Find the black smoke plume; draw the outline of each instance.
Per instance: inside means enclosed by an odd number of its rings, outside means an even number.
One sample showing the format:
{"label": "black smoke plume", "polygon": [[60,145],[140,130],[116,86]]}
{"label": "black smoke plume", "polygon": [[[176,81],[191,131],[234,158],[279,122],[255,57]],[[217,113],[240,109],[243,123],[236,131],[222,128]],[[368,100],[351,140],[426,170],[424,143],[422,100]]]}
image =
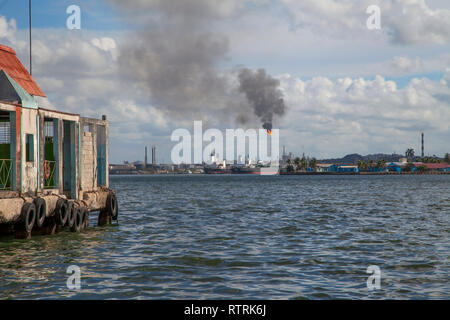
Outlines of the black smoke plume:
{"label": "black smoke plume", "polygon": [[264,70],[253,71],[248,69],[238,70],[238,84],[236,84],[236,73],[220,71],[218,65],[228,59],[229,47],[229,39],[215,28],[218,21],[229,18],[236,6],[240,6],[242,2],[234,0],[132,0],[128,1],[108,0],[117,7],[125,21],[135,26],[137,31],[129,34],[125,41],[119,44],[119,65],[122,74],[137,93],[160,107],[173,117],[180,119],[215,119],[222,124],[226,119],[244,124],[251,121],[255,115],[264,123],[271,127],[274,115],[283,115],[285,108],[281,92],[278,88],[280,83],[266,74]]}
{"label": "black smoke plume", "polygon": [[252,107],[256,116],[260,118],[263,123],[263,128],[267,130],[272,130],[272,125],[274,116],[284,116],[286,108],[283,97],[283,93],[280,89],[280,81],[266,74],[265,69],[260,69],[255,71],[245,68],[239,71],[240,92],[244,93],[249,103]]}
{"label": "black smoke plume", "polygon": [[125,40],[119,44],[119,65],[124,78],[136,87],[138,92],[172,116],[181,119],[187,119],[187,116],[201,118],[209,112],[213,114],[220,114],[219,110],[226,109],[226,98],[228,86],[226,77],[218,71],[216,66],[226,59],[229,49],[228,38],[215,31],[214,25],[223,13],[214,5],[215,1],[207,0],[184,0],[180,1],[166,0],[133,0],[129,1],[115,0],[108,0],[118,8],[125,21],[135,26],[136,31],[130,33]]}

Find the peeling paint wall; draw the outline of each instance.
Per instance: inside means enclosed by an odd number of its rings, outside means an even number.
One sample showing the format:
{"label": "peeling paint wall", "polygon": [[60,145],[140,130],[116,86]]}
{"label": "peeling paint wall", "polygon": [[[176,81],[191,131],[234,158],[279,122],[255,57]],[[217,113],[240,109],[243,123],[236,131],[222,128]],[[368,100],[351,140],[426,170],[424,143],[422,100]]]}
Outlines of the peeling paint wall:
{"label": "peeling paint wall", "polygon": [[[109,147],[108,142],[108,121],[81,117],[78,115],[44,109],[33,109],[23,108],[18,105],[0,102],[0,110],[10,113],[11,135],[11,160],[13,164],[11,190],[0,191],[0,198],[13,197],[15,191],[17,195],[34,196],[45,194],[65,194],[70,198],[79,198],[83,196],[79,192],[90,192],[98,189],[99,168],[98,163],[101,159],[101,169],[105,169],[101,181],[103,187],[109,187],[108,160]],[[53,122],[53,153],[56,183],[50,185],[52,189],[46,189],[45,180],[45,134],[44,130],[45,120]],[[66,123],[66,132],[70,125],[70,139],[66,139],[64,148],[64,129]],[[70,185],[67,184],[67,172],[70,173]],[[68,162],[67,153],[71,153]],[[64,188],[64,179],[66,179],[66,188]],[[97,135],[101,131],[101,138]],[[64,166],[64,158],[66,158],[66,163]],[[101,149],[101,156],[98,155]]]}
{"label": "peeling paint wall", "polygon": [[[81,139],[81,160],[82,158],[80,179],[81,181],[81,188],[83,192],[87,192],[91,190],[96,190],[100,187],[109,187],[108,156],[109,152],[108,135],[108,124],[106,120],[99,120],[88,118],[80,118],[80,128],[82,132]],[[98,184],[100,179],[102,181],[102,185]],[[102,161],[103,162],[100,166],[98,161]],[[103,176],[99,179],[100,174]],[[98,170],[104,170],[101,172]]]}
{"label": "peeling paint wall", "polygon": [[[76,199],[79,186],[76,182],[78,173],[78,131],[77,129],[80,117],[77,115],[58,112],[44,109],[39,109],[40,121],[40,148],[41,152],[40,157],[40,191],[44,193],[50,193],[61,194],[69,193],[69,197],[72,194]],[[54,154],[56,165],[54,176],[56,180],[56,185],[54,189],[45,189],[44,164],[44,148],[45,144],[44,127],[45,119],[52,119],[53,123],[54,146]],[[73,174],[73,180],[74,184],[70,187],[73,190],[64,190],[64,150],[63,146],[64,124],[65,121],[73,124],[72,136],[70,140],[70,144],[73,144],[73,148],[69,148],[71,153],[71,157],[75,157],[70,166],[71,173]]]}
{"label": "peeling paint wall", "polygon": [[[29,194],[36,194],[38,183],[38,140],[37,119],[38,111],[34,109],[30,109],[22,108],[21,125],[21,137],[20,141],[21,151],[20,162],[21,160],[21,175],[22,173],[21,189],[22,193]],[[28,148],[31,153],[29,162],[27,160],[27,136],[32,136],[32,140]]]}
{"label": "peeling paint wall", "polygon": [[95,167],[94,166],[94,149],[93,134],[90,132],[82,132],[82,145],[81,149],[82,153],[81,158],[82,162],[81,166],[82,170],[81,179],[81,189],[87,191],[96,189],[95,177],[94,172]]}
{"label": "peeling paint wall", "polygon": [[[83,204],[90,210],[100,210],[106,207],[106,200],[110,191],[102,187],[109,188],[108,156],[109,152],[108,133],[108,123],[106,119],[102,120],[81,117],[77,115],[44,109],[35,109],[23,108],[17,104],[0,102],[0,108],[5,119],[9,113],[10,133],[10,159],[3,159],[11,162],[11,175],[10,186],[4,183],[5,188],[0,191],[0,224],[7,224],[17,222],[24,202],[31,202],[37,197],[43,198],[47,205],[47,215],[53,214],[56,202],[60,197],[79,200],[84,199]],[[49,150],[53,150],[46,160],[45,135],[45,119],[52,124],[53,135],[49,134]],[[48,162],[54,163],[55,180],[49,185],[45,185]],[[99,180],[99,160],[101,164],[102,176]],[[102,186],[97,185],[100,179]]]}

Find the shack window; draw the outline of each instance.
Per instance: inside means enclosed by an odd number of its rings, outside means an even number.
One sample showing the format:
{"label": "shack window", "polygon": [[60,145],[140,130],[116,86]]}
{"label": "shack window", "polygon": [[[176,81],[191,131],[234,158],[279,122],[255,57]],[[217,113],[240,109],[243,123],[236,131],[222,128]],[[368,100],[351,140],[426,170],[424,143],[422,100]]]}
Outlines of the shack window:
{"label": "shack window", "polygon": [[48,140],[52,141],[52,139],[54,136],[54,124],[53,119],[45,119],[44,125],[44,129],[45,139]]}
{"label": "shack window", "polygon": [[11,151],[14,146],[11,145],[11,137],[14,138],[11,134],[12,128],[15,132],[14,124],[11,123],[12,113],[4,111],[0,111],[0,190],[12,190],[13,161],[11,158]]}
{"label": "shack window", "polygon": [[56,169],[58,167],[57,163],[58,155],[58,120],[53,118],[44,118],[44,134],[45,138],[44,153],[44,163],[43,167],[44,171],[45,182],[44,187],[47,189],[54,189],[58,187],[58,173]]}
{"label": "shack window", "polygon": [[10,142],[10,121],[6,122],[1,119],[0,120],[0,144],[9,144]]}
{"label": "shack window", "polygon": [[57,128],[57,123],[55,123],[54,119],[48,119],[46,118],[44,122],[45,147],[45,150],[44,159],[50,161],[55,161],[55,125]]}
{"label": "shack window", "polygon": [[34,162],[34,138],[33,134],[26,134],[26,161],[29,162]]}

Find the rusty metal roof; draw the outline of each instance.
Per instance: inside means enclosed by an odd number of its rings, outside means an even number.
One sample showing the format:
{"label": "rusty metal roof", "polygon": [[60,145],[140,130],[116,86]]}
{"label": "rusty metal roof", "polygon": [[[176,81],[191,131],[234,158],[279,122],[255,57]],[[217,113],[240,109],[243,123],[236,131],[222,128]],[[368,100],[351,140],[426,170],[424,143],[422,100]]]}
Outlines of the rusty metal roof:
{"label": "rusty metal roof", "polygon": [[0,44],[0,70],[4,70],[26,91],[31,95],[45,97],[45,95],[36,83],[32,77],[27,70],[16,56],[16,52],[11,48]]}

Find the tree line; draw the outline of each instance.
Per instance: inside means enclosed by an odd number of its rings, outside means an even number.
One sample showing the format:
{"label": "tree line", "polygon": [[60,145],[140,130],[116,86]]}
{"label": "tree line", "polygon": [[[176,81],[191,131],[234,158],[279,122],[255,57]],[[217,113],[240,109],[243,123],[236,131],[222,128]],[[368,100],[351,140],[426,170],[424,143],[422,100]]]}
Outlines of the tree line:
{"label": "tree line", "polygon": [[[304,153],[301,158],[299,157],[294,158],[294,160],[288,159],[287,162],[287,172],[304,172],[310,169],[316,171],[317,166],[320,162],[315,158],[307,158]],[[414,162],[431,163],[446,163],[450,164],[450,153],[446,153],[443,159],[433,156],[434,157],[428,156],[421,158],[415,157],[415,153],[414,149],[410,148],[406,150],[405,155],[408,161],[408,162],[403,169],[405,171],[411,171],[414,166],[412,159]],[[376,161],[372,160],[367,161],[359,160],[357,165],[361,171],[369,171],[375,169],[380,170],[385,167],[388,162],[384,159]],[[418,166],[418,171],[426,171],[426,166]]]}

